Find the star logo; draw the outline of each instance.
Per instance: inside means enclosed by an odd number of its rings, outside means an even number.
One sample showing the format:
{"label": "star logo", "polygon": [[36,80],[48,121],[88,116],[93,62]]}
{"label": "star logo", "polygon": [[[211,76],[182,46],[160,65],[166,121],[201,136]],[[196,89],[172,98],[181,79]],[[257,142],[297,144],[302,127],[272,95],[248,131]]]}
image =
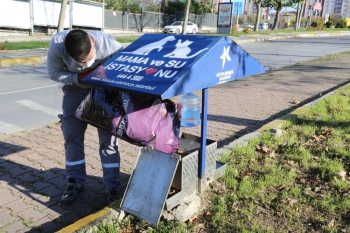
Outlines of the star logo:
{"label": "star logo", "polygon": [[228,61],[231,61],[231,59],[228,53],[229,53],[229,47],[230,47],[229,45],[226,49],[224,46],[223,51],[223,53],[220,57],[221,60],[222,58],[222,70],[224,66],[227,58]]}

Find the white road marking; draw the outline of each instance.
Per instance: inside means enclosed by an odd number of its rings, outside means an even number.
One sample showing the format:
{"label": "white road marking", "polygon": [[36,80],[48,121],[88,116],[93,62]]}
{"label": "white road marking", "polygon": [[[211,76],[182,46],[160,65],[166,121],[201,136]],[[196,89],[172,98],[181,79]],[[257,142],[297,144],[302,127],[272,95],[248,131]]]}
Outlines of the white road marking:
{"label": "white road marking", "polygon": [[18,126],[11,124],[1,121],[0,122],[0,132],[5,134],[9,134],[25,130],[25,129],[22,128]]}
{"label": "white road marking", "polygon": [[44,113],[48,115],[55,116],[62,113],[62,112],[51,108],[45,107],[41,105],[40,104],[30,100],[18,100],[20,101],[16,101],[16,102],[33,110],[39,111]]}
{"label": "white road marking", "polygon": [[53,85],[44,86],[40,87],[27,89],[16,91],[8,92],[0,93],[0,95],[3,95],[17,93],[22,92],[35,90],[39,89],[43,89],[44,88],[57,86],[57,84],[55,84]]}
{"label": "white road marking", "polygon": [[267,52],[276,50],[274,49],[268,49],[270,50],[265,50],[259,51],[251,52],[248,54],[255,54]]}

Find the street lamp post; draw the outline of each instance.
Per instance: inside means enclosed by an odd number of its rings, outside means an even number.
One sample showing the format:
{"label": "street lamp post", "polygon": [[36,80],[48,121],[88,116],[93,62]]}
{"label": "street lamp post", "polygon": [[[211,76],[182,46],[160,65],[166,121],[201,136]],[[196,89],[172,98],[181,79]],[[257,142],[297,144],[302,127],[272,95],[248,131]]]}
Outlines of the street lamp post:
{"label": "street lamp post", "polygon": [[139,5],[141,9],[141,21],[140,19],[141,23],[141,29],[140,27],[141,31],[142,34],[143,30],[143,16],[142,3],[139,4]]}
{"label": "street lamp post", "polygon": [[238,21],[239,11],[239,7],[240,7],[238,2],[237,6],[236,17],[236,26],[238,29]]}
{"label": "street lamp post", "polygon": [[159,0],[158,3],[158,10],[159,8],[158,17],[158,30],[160,30],[160,12],[161,4],[161,0]]}
{"label": "street lamp post", "polygon": [[127,1],[127,8],[126,15],[127,13],[126,19],[127,29],[126,29],[128,32],[128,24],[129,10],[130,12],[129,7],[129,1]]}

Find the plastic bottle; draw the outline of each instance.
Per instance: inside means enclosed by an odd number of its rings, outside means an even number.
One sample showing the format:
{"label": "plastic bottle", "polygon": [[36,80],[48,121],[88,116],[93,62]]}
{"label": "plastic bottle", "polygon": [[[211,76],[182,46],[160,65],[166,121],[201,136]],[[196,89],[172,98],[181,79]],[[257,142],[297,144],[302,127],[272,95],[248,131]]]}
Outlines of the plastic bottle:
{"label": "plastic bottle", "polygon": [[181,121],[181,126],[186,127],[194,127],[199,125],[201,120],[200,114],[201,112],[201,102],[200,98],[192,93],[189,93],[181,97],[180,102],[182,105],[182,111],[181,116],[182,114]]}

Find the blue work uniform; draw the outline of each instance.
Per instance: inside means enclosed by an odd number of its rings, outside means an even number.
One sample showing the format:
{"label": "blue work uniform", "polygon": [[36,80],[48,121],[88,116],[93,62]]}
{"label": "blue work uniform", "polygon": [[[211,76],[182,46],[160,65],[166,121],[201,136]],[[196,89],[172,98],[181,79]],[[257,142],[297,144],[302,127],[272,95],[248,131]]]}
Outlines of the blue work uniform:
{"label": "blue work uniform", "polygon": [[[84,138],[87,127],[87,123],[84,122],[75,117],[75,111],[89,92],[90,88],[82,85],[78,81],[78,74],[83,73],[98,66],[103,63],[116,53],[122,50],[122,45],[115,40],[111,35],[98,31],[92,31],[87,33],[95,39],[96,55],[96,59],[93,65],[88,68],[84,68],[75,62],[64,49],[64,40],[69,31],[63,31],[55,35],[52,39],[50,43],[47,59],[47,69],[50,79],[62,83],[63,97],[63,101],[62,105],[63,113],[61,128],[64,138],[64,143],[66,159],[66,165],[67,179],[74,178],[77,183],[82,183],[86,178],[86,172],[84,146]],[[106,189],[117,188],[119,184],[119,174],[120,156],[118,150],[118,145],[117,138],[106,131],[101,129],[97,129],[99,138],[99,153],[101,160],[103,172],[103,182]]]}

